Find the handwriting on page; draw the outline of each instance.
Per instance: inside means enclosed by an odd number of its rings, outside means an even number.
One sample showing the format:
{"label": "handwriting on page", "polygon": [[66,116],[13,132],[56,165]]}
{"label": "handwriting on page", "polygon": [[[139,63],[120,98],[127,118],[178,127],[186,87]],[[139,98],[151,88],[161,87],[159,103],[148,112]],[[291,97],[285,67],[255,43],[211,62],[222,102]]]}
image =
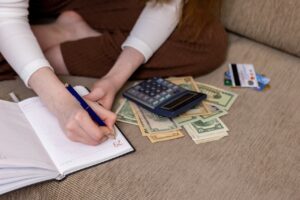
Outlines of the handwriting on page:
{"label": "handwriting on page", "polygon": [[113,142],[113,146],[116,147],[122,146],[123,144],[123,142],[122,141],[118,139],[119,140],[116,140]]}

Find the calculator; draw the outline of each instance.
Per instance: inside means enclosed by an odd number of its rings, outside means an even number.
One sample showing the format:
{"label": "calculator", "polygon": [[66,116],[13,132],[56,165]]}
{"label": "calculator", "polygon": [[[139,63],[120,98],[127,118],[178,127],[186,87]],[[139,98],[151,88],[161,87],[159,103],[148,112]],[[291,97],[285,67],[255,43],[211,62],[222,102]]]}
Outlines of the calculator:
{"label": "calculator", "polygon": [[159,77],[156,77],[143,81],[138,84],[133,86],[126,90],[123,94],[124,97],[132,101],[142,107],[158,115],[171,118],[179,115],[187,111],[198,104],[207,97],[206,94],[201,93],[192,91],[186,89],[176,85],[169,81]]}

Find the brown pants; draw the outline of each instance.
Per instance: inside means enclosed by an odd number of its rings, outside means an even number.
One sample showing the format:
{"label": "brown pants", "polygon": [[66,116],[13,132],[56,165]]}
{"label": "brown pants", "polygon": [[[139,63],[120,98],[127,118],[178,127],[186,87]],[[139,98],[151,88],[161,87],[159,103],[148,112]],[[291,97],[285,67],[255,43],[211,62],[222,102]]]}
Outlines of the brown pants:
{"label": "brown pants", "polygon": [[[62,55],[70,74],[80,76],[101,77],[107,73],[111,68],[119,55],[121,51],[120,46],[129,34],[144,6],[139,0],[71,0],[60,1],[58,0],[51,0],[37,1],[31,0],[30,10],[31,14],[30,19],[34,19],[56,15],[65,10],[75,10],[83,17],[92,28],[102,33],[102,36],[87,38],[75,41],[66,42],[61,44]],[[225,31],[219,20],[215,20],[207,24],[199,36],[195,39],[191,40],[196,30],[193,26],[186,24],[182,24],[180,28],[176,28],[168,39],[156,52],[147,63],[143,65],[133,74],[133,78],[141,79],[156,76],[174,76],[189,75],[196,76],[208,73],[221,65],[225,58],[227,46],[227,36]],[[0,80],[2,71],[2,78],[8,78],[11,72],[3,63],[0,66]]]}

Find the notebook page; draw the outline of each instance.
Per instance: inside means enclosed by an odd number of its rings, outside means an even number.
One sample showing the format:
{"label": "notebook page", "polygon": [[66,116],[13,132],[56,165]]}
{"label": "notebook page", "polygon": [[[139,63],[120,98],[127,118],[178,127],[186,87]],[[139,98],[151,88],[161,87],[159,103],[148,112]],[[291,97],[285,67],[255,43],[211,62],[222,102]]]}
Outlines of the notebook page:
{"label": "notebook page", "polygon": [[[0,168],[30,168],[28,167],[43,168],[52,171],[57,171],[55,167],[34,131],[20,109],[18,104],[6,101],[0,100]],[[0,180],[2,174],[0,172]]]}
{"label": "notebook page", "polygon": [[41,102],[38,97],[34,97],[20,102],[19,105],[34,129],[61,174],[66,174],[113,158],[134,150],[131,146],[120,132],[121,131],[117,130],[118,134],[116,140],[110,139],[98,146],[90,146],[79,143],[73,142],[66,137],[57,120],[47,109]]}

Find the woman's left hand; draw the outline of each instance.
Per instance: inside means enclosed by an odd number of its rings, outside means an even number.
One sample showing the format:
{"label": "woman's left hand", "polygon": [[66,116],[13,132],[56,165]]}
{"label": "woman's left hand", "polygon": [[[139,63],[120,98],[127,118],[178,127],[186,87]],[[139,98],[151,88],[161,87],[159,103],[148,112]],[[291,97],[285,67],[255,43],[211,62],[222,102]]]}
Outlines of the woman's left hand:
{"label": "woman's left hand", "polygon": [[91,92],[87,95],[85,97],[90,100],[96,102],[100,103],[105,108],[110,110],[112,106],[115,96],[119,89],[119,88],[116,84],[112,78],[106,77],[104,77],[102,78],[96,82],[92,88]]}

